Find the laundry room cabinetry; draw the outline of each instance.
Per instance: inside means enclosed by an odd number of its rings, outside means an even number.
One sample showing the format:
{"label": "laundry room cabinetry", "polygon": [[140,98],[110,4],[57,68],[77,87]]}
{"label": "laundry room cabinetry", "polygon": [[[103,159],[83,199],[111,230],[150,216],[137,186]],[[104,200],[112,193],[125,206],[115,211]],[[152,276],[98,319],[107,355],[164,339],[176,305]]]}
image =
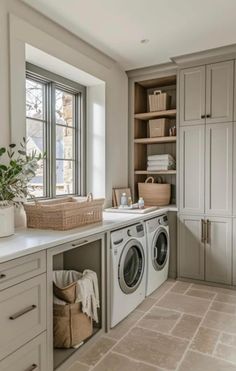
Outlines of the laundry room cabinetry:
{"label": "laundry room cabinetry", "polygon": [[181,70],[180,75],[180,125],[195,125],[207,123],[214,123],[231,122],[233,119],[233,93],[234,61],[224,61],[197,67],[193,67]]}
{"label": "laundry room cabinetry", "polygon": [[179,277],[203,280],[219,283],[231,284],[231,275],[232,271],[231,267],[232,257],[232,222],[231,218],[222,218],[218,217],[204,218],[200,216],[186,215],[181,215],[179,218],[179,252],[178,259]]}
{"label": "laundry room cabinetry", "polygon": [[180,134],[180,212],[183,213],[230,216],[232,215],[232,184],[233,170],[232,166],[233,162],[233,123],[223,123],[221,124],[211,124],[181,127]]}
{"label": "laundry room cabinetry", "polygon": [[214,282],[218,283],[231,284],[231,279],[232,249],[232,222],[231,218],[216,218],[212,217],[205,220],[205,254],[206,262],[205,277],[206,281]]}
{"label": "laundry room cabinetry", "polygon": [[178,257],[179,265],[179,275],[184,278],[191,278],[195,279],[204,280],[204,242],[203,219],[199,216],[189,216],[185,215],[179,217],[179,252]]}

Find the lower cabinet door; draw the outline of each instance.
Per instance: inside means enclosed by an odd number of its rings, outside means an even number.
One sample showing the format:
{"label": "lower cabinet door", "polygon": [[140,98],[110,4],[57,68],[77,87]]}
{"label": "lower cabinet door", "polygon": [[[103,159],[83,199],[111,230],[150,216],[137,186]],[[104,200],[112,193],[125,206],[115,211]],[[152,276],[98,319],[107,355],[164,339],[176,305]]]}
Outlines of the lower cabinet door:
{"label": "lower cabinet door", "polygon": [[185,216],[179,216],[178,227],[179,231],[178,252],[178,266],[179,270],[178,275],[181,277],[204,280],[204,242],[202,242],[204,239],[204,226],[203,219],[199,216]]}
{"label": "lower cabinet door", "polygon": [[232,274],[232,220],[229,218],[209,217],[211,218],[206,218],[206,243],[205,247],[206,255],[206,275],[205,280],[213,282],[227,284],[232,284],[231,280]]}
{"label": "lower cabinet door", "polygon": [[1,361],[0,362],[0,370],[3,371],[47,371],[46,356],[46,332],[45,332],[34,339]]}

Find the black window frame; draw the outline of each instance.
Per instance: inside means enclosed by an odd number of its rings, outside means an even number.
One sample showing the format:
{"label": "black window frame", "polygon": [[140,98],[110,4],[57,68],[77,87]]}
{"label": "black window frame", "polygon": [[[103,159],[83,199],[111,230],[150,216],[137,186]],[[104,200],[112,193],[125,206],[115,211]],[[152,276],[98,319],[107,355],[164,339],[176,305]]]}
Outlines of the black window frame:
{"label": "black window frame", "polygon": [[[44,136],[45,150],[47,154],[46,159],[45,184],[45,194],[42,198],[52,198],[69,196],[74,195],[82,196],[85,195],[86,183],[86,132],[85,128],[86,96],[86,87],[78,83],[59,75],[27,62],[26,65],[26,79],[38,82],[44,85],[45,93],[45,134]],[[74,128],[75,132],[74,139],[74,167],[75,171],[74,176],[74,190],[73,194],[68,194],[68,193],[57,195],[56,190],[56,125],[55,94],[56,90],[61,90],[73,95],[74,103]],[[25,116],[29,119],[33,118]]]}

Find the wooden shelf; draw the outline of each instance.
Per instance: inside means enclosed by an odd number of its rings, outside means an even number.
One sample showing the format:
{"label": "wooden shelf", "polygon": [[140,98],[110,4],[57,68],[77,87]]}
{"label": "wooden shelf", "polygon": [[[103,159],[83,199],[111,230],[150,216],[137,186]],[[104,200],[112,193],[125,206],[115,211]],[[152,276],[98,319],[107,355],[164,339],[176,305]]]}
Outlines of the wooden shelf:
{"label": "wooden shelf", "polygon": [[134,143],[141,144],[152,144],[165,143],[169,143],[176,142],[176,136],[166,136],[168,137],[163,137],[145,138],[138,138],[134,139]]}
{"label": "wooden shelf", "polygon": [[137,175],[146,175],[150,174],[165,175],[174,175],[176,174],[176,170],[168,170],[154,171],[140,170],[136,170],[135,173]]}
{"label": "wooden shelf", "polygon": [[176,109],[171,109],[173,110],[158,111],[154,112],[140,113],[134,115],[135,118],[138,119],[143,120],[147,120],[157,118],[171,117],[175,117],[176,115]]}

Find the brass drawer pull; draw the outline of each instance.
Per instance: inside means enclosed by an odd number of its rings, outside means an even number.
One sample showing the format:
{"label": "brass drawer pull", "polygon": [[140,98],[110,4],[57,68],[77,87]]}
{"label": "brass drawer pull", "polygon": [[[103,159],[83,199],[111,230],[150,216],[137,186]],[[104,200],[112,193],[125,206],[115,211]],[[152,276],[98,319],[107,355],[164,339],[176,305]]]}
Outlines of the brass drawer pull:
{"label": "brass drawer pull", "polygon": [[26,370],[24,371],[32,371],[37,369],[39,367],[35,364],[31,364],[33,365],[31,366]]}
{"label": "brass drawer pull", "polygon": [[38,307],[36,305],[32,305],[15,314],[9,317],[10,320],[14,320],[33,310]]}
{"label": "brass drawer pull", "polygon": [[207,219],[207,223],[206,221],[207,225],[207,233],[206,240],[207,244],[210,244],[210,234],[211,236],[210,229],[211,225],[210,220]]}
{"label": "brass drawer pull", "polygon": [[0,274],[0,279],[6,278],[6,275],[4,274]]}
{"label": "brass drawer pull", "polygon": [[79,247],[83,245],[84,244],[88,243],[88,240],[84,240],[84,241],[79,242],[81,243],[72,243],[72,247]]}
{"label": "brass drawer pull", "polygon": [[201,219],[201,242],[204,243],[205,241],[205,223],[204,219]]}

